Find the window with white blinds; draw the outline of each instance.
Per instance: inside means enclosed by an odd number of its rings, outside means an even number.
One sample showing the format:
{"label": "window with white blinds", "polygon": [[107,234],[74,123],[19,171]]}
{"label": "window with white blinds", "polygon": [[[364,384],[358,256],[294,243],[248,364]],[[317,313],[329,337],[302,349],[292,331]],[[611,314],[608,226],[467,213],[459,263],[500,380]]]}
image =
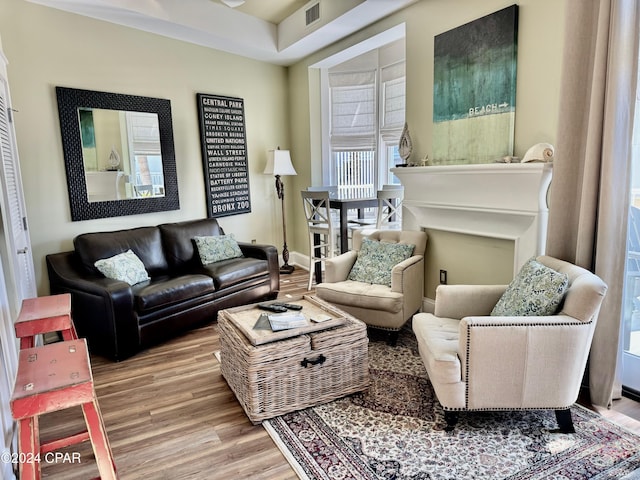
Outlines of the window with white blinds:
{"label": "window with white blinds", "polygon": [[394,144],[398,143],[401,135],[405,120],[405,95],[406,91],[405,84],[405,62],[399,62],[381,69],[382,104],[382,119],[380,131],[382,139],[385,143]]}
{"label": "window with white blinds", "polygon": [[337,183],[340,197],[359,197],[374,196],[379,184],[396,182],[389,172],[399,159],[397,148],[405,120],[405,61],[401,61],[377,69],[349,72],[328,72],[330,116],[329,141],[331,152],[331,183]]}
{"label": "window with white blinds", "polygon": [[330,140],[332,151],[357,150],[374,150],[376,145],[377,116],[376,111],[376,71],[345,73],[329,73],[329,81],[331,96],[331,119]]}

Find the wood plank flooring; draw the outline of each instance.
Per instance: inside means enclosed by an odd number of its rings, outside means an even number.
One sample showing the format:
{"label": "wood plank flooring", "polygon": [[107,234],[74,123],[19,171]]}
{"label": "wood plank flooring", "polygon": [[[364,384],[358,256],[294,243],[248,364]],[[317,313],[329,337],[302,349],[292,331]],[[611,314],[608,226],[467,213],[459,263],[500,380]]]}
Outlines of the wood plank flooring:
{"label": "wood plank flooring", "polygon": [[[204,479],[208,480],[251,479],[287,480],[298,478],[262,426],[251,424],[221,375],[219,365],[213,354],[220,347],[216,323],[197,329],[117,364],[95,355],[91,360],[98,398],[121,480],[146,479]],[[74,480],[98,476],[89,442],[62,450],[67,453],[80,453],[81,464],[59,463],[42,464],[43,478]],[[80,430],[84,426],[80,408],[41,416],[41,433],[44,440]],[[621,414],[617,406],[601,413],[640,434],[640,405],[625,398],[620,404],[626,415]],[[281,296],[306,294],[307,272],[298,268],[293,275],[282,275]]]}

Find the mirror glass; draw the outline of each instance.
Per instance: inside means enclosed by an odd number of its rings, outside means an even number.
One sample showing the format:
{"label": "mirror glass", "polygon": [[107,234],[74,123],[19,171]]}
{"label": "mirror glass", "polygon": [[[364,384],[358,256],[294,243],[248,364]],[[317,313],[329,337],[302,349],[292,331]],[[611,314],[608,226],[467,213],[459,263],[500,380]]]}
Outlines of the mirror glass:
{"label": "mirror glass", "polygon": [[56,87],[72,221],[179,209],[170,103],[168,100],[102,92]]}
{"label": "mirror glass", "polygon": [[164,180],[159,130],[158,117],[155,113],[100,109],[79,108],[78,113],[88,202],[127,199],[144,199],[150,197],[164,196]]}

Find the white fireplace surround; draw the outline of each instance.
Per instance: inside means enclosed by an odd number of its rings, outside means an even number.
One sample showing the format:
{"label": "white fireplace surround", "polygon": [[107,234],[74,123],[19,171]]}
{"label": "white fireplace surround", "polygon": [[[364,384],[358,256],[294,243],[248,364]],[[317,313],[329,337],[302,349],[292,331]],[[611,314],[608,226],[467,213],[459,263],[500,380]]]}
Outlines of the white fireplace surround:
{"label": "white fireplace surround", "polygon": [[403,216],[403,229],[430,229],[514,241],[513,271],[515,275],[531,256],[543,254],[545,250],[548,217],[547,194],[552,175],[552,163],[498,163],[463,165],[395,168],[391,171],[399,178],[404,187]]}

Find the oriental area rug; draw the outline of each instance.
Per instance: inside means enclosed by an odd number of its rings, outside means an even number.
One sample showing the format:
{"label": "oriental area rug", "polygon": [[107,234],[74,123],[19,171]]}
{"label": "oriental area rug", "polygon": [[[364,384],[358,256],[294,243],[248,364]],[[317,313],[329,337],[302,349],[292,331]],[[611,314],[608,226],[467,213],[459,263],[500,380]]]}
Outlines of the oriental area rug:
{"label": "oriental area rug", "polygon": [[415,338],[410,330],[404,330],[394,348],[372,338],[369,349],[371,385],[368,391],[346,397],[330,403],[284,415],[262,423],[301,479],[355,479],[433,480],[498,479],[528,480],[549,479],[635,479],[640,465],[640,437],[578,405],[571,408],[576,434],[549,433],[557,427],[554,411],[462,412],[454,432],[446,432],[443,410],[437,401],[418,353]]}

